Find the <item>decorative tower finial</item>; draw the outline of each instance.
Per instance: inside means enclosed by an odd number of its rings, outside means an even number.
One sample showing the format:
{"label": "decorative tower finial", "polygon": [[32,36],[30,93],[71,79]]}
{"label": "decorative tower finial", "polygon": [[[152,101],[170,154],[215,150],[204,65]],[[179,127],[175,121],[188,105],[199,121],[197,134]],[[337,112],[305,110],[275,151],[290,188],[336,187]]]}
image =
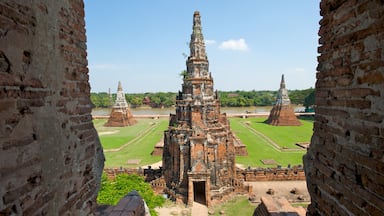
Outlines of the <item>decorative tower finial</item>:
{"label": "decorative tower finial", "polygon": [[282,74],[281,82],[280,85],[280,89],[286,88],[285,83],[284,74]]}
{"label": "decorative tower finial", "polygon": [[120,92],[118,91],[123,91],[121,82],[119,80],[118,84],[118,88],[117,91]]}
{"label": "decorative tower finial", "polygon": [[205,45],[203,36],[202,32],[201,19],[199,11],[195,11],[193,21],[193,25],[192,29],[193,29],[191,36],[190,47],[190,58],[197,59],[207,59],[206,53],[205,50]]}
{"label": "decorative tower finial", "polygon": [[284,74],[282,74],[281,82],[280,84],[280,88],[278,92],[276,103],[277,104],[290,105],[291,103],[291,102],[288,95],[288,89],[287,91],[284,78]]}

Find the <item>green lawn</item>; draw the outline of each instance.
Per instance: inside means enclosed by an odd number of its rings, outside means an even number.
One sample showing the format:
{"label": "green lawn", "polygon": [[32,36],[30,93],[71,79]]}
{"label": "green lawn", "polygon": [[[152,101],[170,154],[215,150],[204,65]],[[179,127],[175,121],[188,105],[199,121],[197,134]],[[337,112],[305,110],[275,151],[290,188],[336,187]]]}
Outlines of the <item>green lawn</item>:
{"label": "green lawn", "polygon": [[297,148],[298,146],[294,145],[298,142],[309,142],[311,138],[312,134],[313,125],[313,121],[305,120],[299,120],[303,124],[300,126],[274,126],[264,123],[267,118],[250,118],[246,121],[250,122],[250,126],[256,130],[262,133],[268,137],[282,147],[291,148]]}
{"label": "green lawn", "polygon": [[101,120],[99,119],[94,121],[94,124],[99,134],[100,140],[103,145],[103,149],[113,149],[118,148],[127,143],[131,141],[140,134],[143,133],[155,126],[153,125],[159,121],[150,119],[142,119],[132,126],[124,127],[105,127],[103,126],[106,120]]}
{"label": "green lawn", "polygon": [[[237,118],[230,118],[231,127],[232,131],[236,134],[247,147],[248,156],[236,156],[236,162],[245,166],[258,167],[274,167],[277,165],[264,165],[260,160],[267,159],[272,159],[285,168],[288,164],[295,165],[302,164],[302,157],[306,152],[302,150],[286,151],[281,148],[272,147],[269,142],[258,133],[262,133],[281,147],[298,148],[292,143],[301,142],[309,142],[312,134],[313,121],[301,121],[304,125],[293,127],[282,126],[280,127],[272,126],[262,123],[266,118],[249,118],[245,119]],[[124,127],[104,127],[105,120],[94,120],[94,124],[98,133],[105,152],[106,161],[105,162],[105,167],[135,167],[148,165],[157,162],[161,160],[161,156],[151,156],[155,144],[159,142],[163,136],[163,132],[167,129],[168,119],[163,118],[155,120],[151,119],[138,119],[138,123],[132,126]],[[141,162],[138,164],[127,164],[127,160],[137,159]],[[113,152],[110,150],[120,148],[120,150]]]}
{"label": "green lawn", "polygon": [[[257,167],[274,167],[277,165],[266,165],[261,162],[261,160],[272,159],[285,168],[288,164],[293,165],[297,165],[302,164],[302,157],[306,152],[302,150],[292,151],[286,151],[273,147],[268,141],[258,134],[250,130],[247,126],[248,125],[260,132],[259,128],[264,128],[263,134],[267,136],[281,146],[286,146],[281,144],[282,143],[292,142],[286,140],[295,140],[286,135],[290,133],[294,136],[297,132],[289,132],[290,128],[285,126],[278,127],[272,126],[262,123],[266,118],[249,118],[245,119],[237,118],[230,118],[231,128],[234,133],[238,136],[243,143],[247,146],[248,156],[236,156],[236,162],[246,166]],[[295,128],[308,137],[308,140],[300,139],[300,142],[309,141],[312,134],[311,122],[303,122],[303,125]],[[264,134],[265,130],[269,129],[274,128],[275,134],[272,135],[276,137],[282,135],[282,137],[272,139],[271,135]],[[293,146],[291,147],[297,148],[297,146]]]}
{"label": "green lawn", "polygon": [[225,213],[225,215],[230,216],[252,215],[257,205],[252,204],[248,201],[247,197],[236,197],[230,200],[229,200],[223,204],[214,207],[215,214],[213,214],[217,216],[221,215],[220,212],[222,209]]}
{"label": "green lawn", "polygon": [[[168,123],[168,119],[159,119],[155,120],[151,119],[139,119],[136,125],[125,127],[102,127],[106,120],[95,120],[94,124],[98,132],[103,147],[106,160],[105,163],[105,167],[134,167],[148,165],[162,160],[160,156],[152,156],[151,153],[153,150],[155,144],[162,139],[164,130],[166,130]],[[127,164],[128,160],[132,160],[135,159],[141,160],[139,164]],[[114,148],[121,147],[129,142],[129,144],[124,147],[119,151],[108,151]],[[117,130],[118,132],[111,134],[103,134],[103,132],[113,132]]]}

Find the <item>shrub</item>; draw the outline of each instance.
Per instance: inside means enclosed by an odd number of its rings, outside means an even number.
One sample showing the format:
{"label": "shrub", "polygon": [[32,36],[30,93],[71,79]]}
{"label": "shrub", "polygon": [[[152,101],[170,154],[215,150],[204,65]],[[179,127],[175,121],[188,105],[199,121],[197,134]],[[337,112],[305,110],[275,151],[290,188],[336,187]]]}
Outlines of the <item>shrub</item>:
{"label": "shrub", "polygon": [[154,193],[149,183],[145,182],[144,177],[139,176],[135,174],[130,175],[126,174],[118,174],[114,180],[109,180],[104,172],[102,176],[101,186],[100,190],[98,194],[97,201],[99,204],[116,205],[120,199],[121,199],[131,191],[136,190],[145,201],[147,204],[150,211],[151,215],[157,215],[154,209],[155,207],[162,206],[165,201],[163,197]]}

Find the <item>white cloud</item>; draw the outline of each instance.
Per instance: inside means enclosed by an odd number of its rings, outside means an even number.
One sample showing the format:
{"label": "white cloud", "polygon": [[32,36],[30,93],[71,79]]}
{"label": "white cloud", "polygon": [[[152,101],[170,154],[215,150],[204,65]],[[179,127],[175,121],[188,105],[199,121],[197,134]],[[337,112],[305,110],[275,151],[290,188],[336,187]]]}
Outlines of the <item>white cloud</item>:
{"label": "white cloud", "polygon": [[208,45],[216,44],[216,41],[214,40],[205,40],[205,44]]}
{"label": "white cloud", "polygon": [[225,41],[220,44],[219,48],[225,50],[232,50],[247,51],[248,49],[248,47],[245,41],[245,39],[241,38],[238,40],[229,40]]}

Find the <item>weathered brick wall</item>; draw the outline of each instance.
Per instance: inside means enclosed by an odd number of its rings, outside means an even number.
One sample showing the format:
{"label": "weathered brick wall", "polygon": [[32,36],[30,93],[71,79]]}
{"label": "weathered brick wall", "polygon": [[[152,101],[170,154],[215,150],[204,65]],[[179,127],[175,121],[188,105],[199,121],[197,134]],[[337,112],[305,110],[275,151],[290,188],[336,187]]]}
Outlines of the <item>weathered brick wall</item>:
{"label": "weathered brick wall", "polygon": [[258,181],[292,181],[305,180],[305,176],[304,171],[302,167],[296,167],[296,166],[292,168],[265,168],[249,169],[245,169],[243,170],[237,169],[237,179],[251,182]]}
{"label": "weathered brick wall", "polygon": [[314,127],[314,133],[309,150],[304,159],[308,187],[311,197],[312,203],[309,208],[309,214],[332,215],[384,215],[384,72],[384,2],[376,0],[347,1],[343,0],[322,0],[320,7],[323,18],[320,22],[321,27],[319,31],[320,39],[317,80],[316,87],[316,113]]}
{"label": "weathered brick wall", "polygon": [[60,1],[38,0],[31,1],[17,0],[1,0],[0,5],[0,198],[0,214],[33,215],[92,215],[96,205],[97,187],[103,166],[103,154],[97,135],[92,123],[88,77],[83,0],[64,0]]}
{"label": "weathered brick wall", "polygon": [[[291,168],[267,168],[245,169],[236,169],[236,181],[247,181],[251,182],[258,181],[290,181],[305,180],[305,176],[303,168],[295,166]],[[146,168],[145,169],[139,168],[140,169],[134,168],[105,168],[104,171],[110,179],[114,179],[117,175],[122,174],[126,174],[130,175],[133,174],[145,176],[147,182],[160,178],[162,175],[162,169],[158,169]]]}

